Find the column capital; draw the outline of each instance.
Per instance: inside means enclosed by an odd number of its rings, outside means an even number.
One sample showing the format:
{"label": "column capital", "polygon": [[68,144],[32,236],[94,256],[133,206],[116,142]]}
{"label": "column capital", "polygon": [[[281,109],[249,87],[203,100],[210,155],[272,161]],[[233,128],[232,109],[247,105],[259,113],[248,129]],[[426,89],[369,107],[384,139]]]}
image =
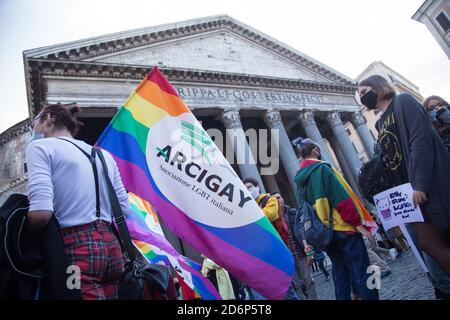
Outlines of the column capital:
{"label": "column capital", "polygon": [[305,126],[316,125],[316,123],[314,117],[314,113],[315,112],[307,110],[309,111],[303,111],[298,114],[298,116],[297,116],[302,126]]}
{"label": "column capital", "polygon": [[341,118],[339,114],[339,112],[332,112],[327,115],[326,118],[328,121],[328,122],[332,128],[334,127],[343,126],[343,124]]}
{"label": "column capital", "polygon": [[241,123],[239,110],[235,109],[225,109],[222,113],[218,118],[224,125],[226,129],[241,128],[242,128],[242,123]]}
{"label": "column capital", "polygon": [[266,123],[270,129],[278,127],[283,126],[283,124],[280,112],[276,109],[268,109],[264,114],[264,119]]}
{"label": "column capital", "polygon": [[351,117],[351,123],[356,127],[357,127],[366,123],[367,122],[365,118],[362,114],[361,112],[355,112]]}

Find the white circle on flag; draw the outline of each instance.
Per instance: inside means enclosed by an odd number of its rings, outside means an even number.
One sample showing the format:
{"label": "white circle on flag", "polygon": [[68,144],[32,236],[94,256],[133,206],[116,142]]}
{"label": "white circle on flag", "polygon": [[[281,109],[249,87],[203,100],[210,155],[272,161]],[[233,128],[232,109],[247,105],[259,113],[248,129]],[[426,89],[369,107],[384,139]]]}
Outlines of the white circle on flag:
{"label": "white circle on flag", "polygon": [[[225,228],[239,227],[255,222],[263,217],[262,211],[250,195],[240,179],[195,118],[191,113],[184,113],[175,117],[167,116],[156,123],[150,130],[147,138],[146,155],[148,167],[156,185],[164,196],[183,212],[195,221],[211,226]],[[190,177],[186,171],[186,166],[190,163],[196,163],[190,166],[189,173],[195,177]],[[238,205],[243,202],[242,208]]]}

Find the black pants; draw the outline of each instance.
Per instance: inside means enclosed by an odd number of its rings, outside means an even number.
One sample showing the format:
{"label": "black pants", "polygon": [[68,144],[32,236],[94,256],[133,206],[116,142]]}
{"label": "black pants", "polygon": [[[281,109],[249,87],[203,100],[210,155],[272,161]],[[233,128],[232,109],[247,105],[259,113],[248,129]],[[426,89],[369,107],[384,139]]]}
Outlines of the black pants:
{"label": "black pants", "polygon": [[326,269],[326,268],[324,264],[324,260],[326,259],[321,259],[317,261],[316,261],[318,266],[323,273],[324,273],[325,277],[329,277],[329,273]]}

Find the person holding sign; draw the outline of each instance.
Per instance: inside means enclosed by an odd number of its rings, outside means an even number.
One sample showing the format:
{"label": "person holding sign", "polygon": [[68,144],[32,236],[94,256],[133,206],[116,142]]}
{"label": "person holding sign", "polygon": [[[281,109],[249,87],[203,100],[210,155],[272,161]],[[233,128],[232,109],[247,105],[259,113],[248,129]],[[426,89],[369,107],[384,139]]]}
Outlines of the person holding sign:
{"label": "person holding sign", "polygon": [[396,94],[394,89],[382,76],[374,75],[360,81],[357,92],[362,104],[371,110],[378,109],[383,113],[375,125],[379,133],[375,154],[381,154],[385,168],[389,171],[392,179],[390,188],[410,183],[412,187],[412,202],[415,207],[419,206],[423,214],[424,222],[415,222],[414,225],[420,248],[436,260],[446,273],[450,274],[450,178],[450,156],[435,130],[425,110],[413,96],[407,93]]}
{"label": "person holding sign", "polygon": [[[297,190],[304,190],[305,200],[314,207],[322,223],[328,227],[331,215],[333,232],[331,243],[324,249],[332,262],[332,275],[335,287],[336,300],[351,300],[352,287],[363,300],[379,300],[378,292],[376,288],[369,289],[367,283],[369,275],[367,271],[370,263],[367,251],[364,243],[363,236],[372,239],[372,234],[377,228],[376,224],[348,184],[339,173],[327,163],[320,160],[321,156],[320,147],[313,140],[299,138],[293,141],[300,156],[304,159],[301,163],[300,169],[295,176],[295,181],[297,185]],[[301,204],[303,199],[298,197],[297,202]],[[297,196],[301,197],[301,192],[297,192]]]}

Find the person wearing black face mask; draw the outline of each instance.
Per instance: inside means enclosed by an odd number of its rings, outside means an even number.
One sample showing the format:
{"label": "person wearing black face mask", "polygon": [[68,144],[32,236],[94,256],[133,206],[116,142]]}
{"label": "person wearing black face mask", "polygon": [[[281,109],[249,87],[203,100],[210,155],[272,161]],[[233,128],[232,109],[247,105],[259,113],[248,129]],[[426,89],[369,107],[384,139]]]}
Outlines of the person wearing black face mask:
{"label": "person wearing black face mask", "polygon": [[361,103],[365,106],[370,110],[372,110],[376,109],[378,100],[378,96],[376,92],[373,90],[368,88],[364,88],[361,90],[363,95],[361,98]]}
{"label": "person wearing black face mask", "polygon": [[392,86],[382,77],[378,75],[373,75],[360,82],[358,86],[358,92],[361,103],[369,109],[379,109],[382,113],[376,125],[379,135],[377,141],[377,151],[383,154],[385,166],[389,169],[392,174],[395,186],[410,182],[413,189],[413,202],[415,206],[419,205],[424,217],[425,222],[413,224],[421,249],[434,258],[446,273],[450,275],[450,180],[448,176],[450,169],[450,156],[433,126],[426,111],[414,97],[407,93],[396,94]]}

